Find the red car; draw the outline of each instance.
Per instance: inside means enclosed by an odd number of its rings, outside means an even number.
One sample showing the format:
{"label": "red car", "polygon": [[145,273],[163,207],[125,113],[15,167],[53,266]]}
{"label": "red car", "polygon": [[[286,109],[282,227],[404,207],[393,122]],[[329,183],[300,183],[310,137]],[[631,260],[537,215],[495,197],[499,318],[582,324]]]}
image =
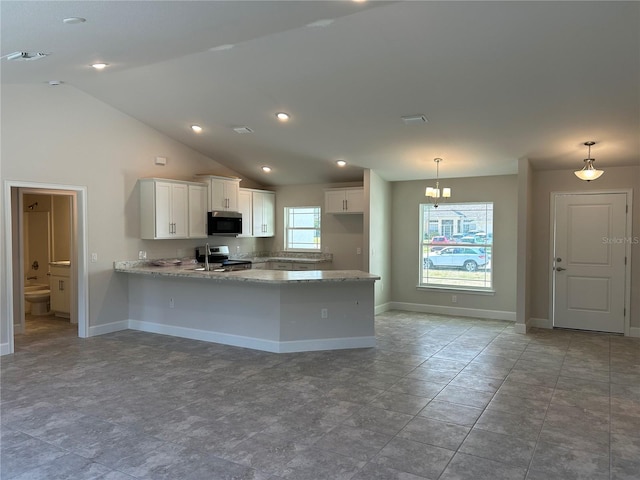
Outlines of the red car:
{"label": "red car", "polygon": [[[450,240],[445,236],[433,236],[430,242],[431,245],[435,245],[442,244],[442,245],[450,243]],[[445,247],[441,247],[437,246],[431,248],[431,251],[438,251]]]}

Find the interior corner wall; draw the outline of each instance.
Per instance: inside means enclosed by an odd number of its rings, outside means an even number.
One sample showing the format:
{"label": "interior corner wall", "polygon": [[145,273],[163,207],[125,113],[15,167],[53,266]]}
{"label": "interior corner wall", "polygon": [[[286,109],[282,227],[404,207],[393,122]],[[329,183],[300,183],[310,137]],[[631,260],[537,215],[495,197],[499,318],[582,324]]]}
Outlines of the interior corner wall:
{"label": "interior corner wall", "polygon": [[518,161],[518,203],[517,246],[517,286],[516,323],[520,325],[517,329],[521,334],[526,332],[530,317],[530,290],[529,286],[531,281],[531,235],[532,175],[532,169],[528,159],[523,158]]}
{"label": "interior corner wall", "polygon": [[391,300],[391,231],[388,227],[391,223],[391,207],[392,203],[391,192],[391,183],[384,180],[373,171],[369,170],[364,180],[369,187],[368,231],[369,243],[368,250],[369,272],[381,276],[380,280],[375,283],[375,307],[387,306]]}
{"label": "interior corner wall", "polygon": [[[321,228],[322,236],[321,241],[322,251],[333,255],[333,261],[332,268],[342,270],[363,270],[363,256],[364,238],[363,234],[364,222],[362,214],[331,214],[323,213],[321,218]],[[271,242],[270,250],[275,252],[284,250],[284,207],[320,206],[323,212],[325,208],[324,190],[328,188],[339,188],[353,186],[362,186],[362,183],[342,183],[340,184],[313,184],[280,186],[276,188],[276,217],[275,224],[282,227],[277,230]]]}
{"label": "interior corner wall", "polygon": [[532,209],[532,250],[531,317],[550,321],[550,277],[551,255],[550,251],[551,233],[551,192],[569,192],[582,193],[620,189],[633,189],[632,219],[633,229],[630,233],[631,251],[631,290],[630,323],[631,328],[640,328],[640,239],[640,179],[640,165],[625,167],[603,167],[606,173],[596,181],[588,182],[577,179],[571,170],[559,170],[533,171],[533,203],[536,207]]}
{"label": "interior corner wall", "polygon": [[417,288],[421,267],[420,217],[419,206],[425,202],[424,191],[425,185],[434,183],[426,180],[399,182],[392,182],[392,209],[390,226],[391,232],[392,258],[391,273],[392,285],[391,296],[393,303],[408,304],[417,307],[423,307],[423,311],[443,311],[447,309],[469,312],[472,317],[475,310],[481,316],[480,311],[499,312],[502,318],[514,319],[516,313],[517,253],[517,229],[518,175],[446,179],[440,181],[447,187],[453,188],[451,203],[480,202],[494,202],[494,232],[492,263],[495,294],[489,295],[456,291],[457,303],[453,305],[451,292]]}
{"label": "interior corner wall", "polygon": [[[146,250],[150,257],[175,256],[182,252],[191,252],[201,240],[141,240],[139,233],[139,204],[137,179],[143,177],[157,177],[193,180],[193,174],[214,171],[237,175],[218,163],[69,85],[52,88],[45,84],[28,85],[3,85],[1,92],[1,125],[2,189],[7,181],[83,186],[87,188],[88,248],[91,253],[97,253],[98,262],[88,264],[89,284],[89,335],[91,328],[128,319],[128,291],[125,275],[113,273],[113,261],[137,258],[138,250]],[[2,298],[4,307],[1,327],[3,344],[7,342],[8,322],[5,316],[7,298],[5,278],[3,273]],[[153,163],[156,156],[168,157],[167,166],[158,166]],[[6,260],[6,240],[3,245],[3,256]],[[4,204],[2,211],[6,214],[10,206]]]}

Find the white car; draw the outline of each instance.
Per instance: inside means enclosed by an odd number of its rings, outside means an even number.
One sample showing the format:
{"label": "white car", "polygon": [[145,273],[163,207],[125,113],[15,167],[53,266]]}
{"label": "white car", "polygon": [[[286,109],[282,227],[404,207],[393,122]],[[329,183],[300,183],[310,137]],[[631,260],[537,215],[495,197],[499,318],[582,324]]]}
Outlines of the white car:
{"label": "white car", "polygon": [[428,256],[424,258],[424,268],[437,268],[441,267],[456,268],[461,268],[469,272],[473,272],[488,265],[490,261],[490,255],[486,252],[484,248],[478,247],[446,247],[436,252],[431,252]]}

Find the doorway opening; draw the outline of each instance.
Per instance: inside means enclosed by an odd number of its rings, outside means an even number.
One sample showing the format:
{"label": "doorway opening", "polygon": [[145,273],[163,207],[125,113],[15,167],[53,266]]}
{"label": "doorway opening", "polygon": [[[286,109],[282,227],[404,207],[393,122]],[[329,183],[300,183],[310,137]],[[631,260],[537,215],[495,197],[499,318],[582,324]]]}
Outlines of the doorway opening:
{"label": "doorway opening", "polygon": [[[39,318],[44,319],[53,305],[53,316],[66,320],[67,326],[72,325],[78,336],[83,338],[88,336],[88,292],[86,212],[86,187],[5,181],[5,204],[11,206],[5,219],[7,271],[6,314],[8,321],[8,344],[2,345],[2,354],[13,353],[15,349],[14,335],[25,332],[26,318],[33,320],[34,316],[26,312],[27,308],[35,308]],[[33,303],[25,301],[25,289],[42,292],[42,303],[39,294]],[[59,222],[55,221],[56,214]]]}

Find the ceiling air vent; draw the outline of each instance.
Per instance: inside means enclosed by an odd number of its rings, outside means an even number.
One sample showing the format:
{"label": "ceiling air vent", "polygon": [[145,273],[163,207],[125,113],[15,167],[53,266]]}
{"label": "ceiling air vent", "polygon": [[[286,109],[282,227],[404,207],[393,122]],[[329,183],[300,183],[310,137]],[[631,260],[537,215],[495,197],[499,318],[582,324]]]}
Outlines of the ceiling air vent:
{"label": "ceiling air vent", "polygon": [[251,128],[244,126],[240,126],[242,127],[234,127],[233,129],[236,133],[240,134],[253,133],[253,131]]}
{"label": "ceiling air vent", "polygon": [[50,53],[36,52],[31,52],[19,51],[6,55],[7,60],[16,61],[28,61],[40,59],[50,55]]}
{"label": "ceiling air vent", "polygon": [[408,116],[405,116],[401,117],[403,122],[407,125],[412,125],[423,124],[427,122],[427,118],[423,115],[412,115]]}

